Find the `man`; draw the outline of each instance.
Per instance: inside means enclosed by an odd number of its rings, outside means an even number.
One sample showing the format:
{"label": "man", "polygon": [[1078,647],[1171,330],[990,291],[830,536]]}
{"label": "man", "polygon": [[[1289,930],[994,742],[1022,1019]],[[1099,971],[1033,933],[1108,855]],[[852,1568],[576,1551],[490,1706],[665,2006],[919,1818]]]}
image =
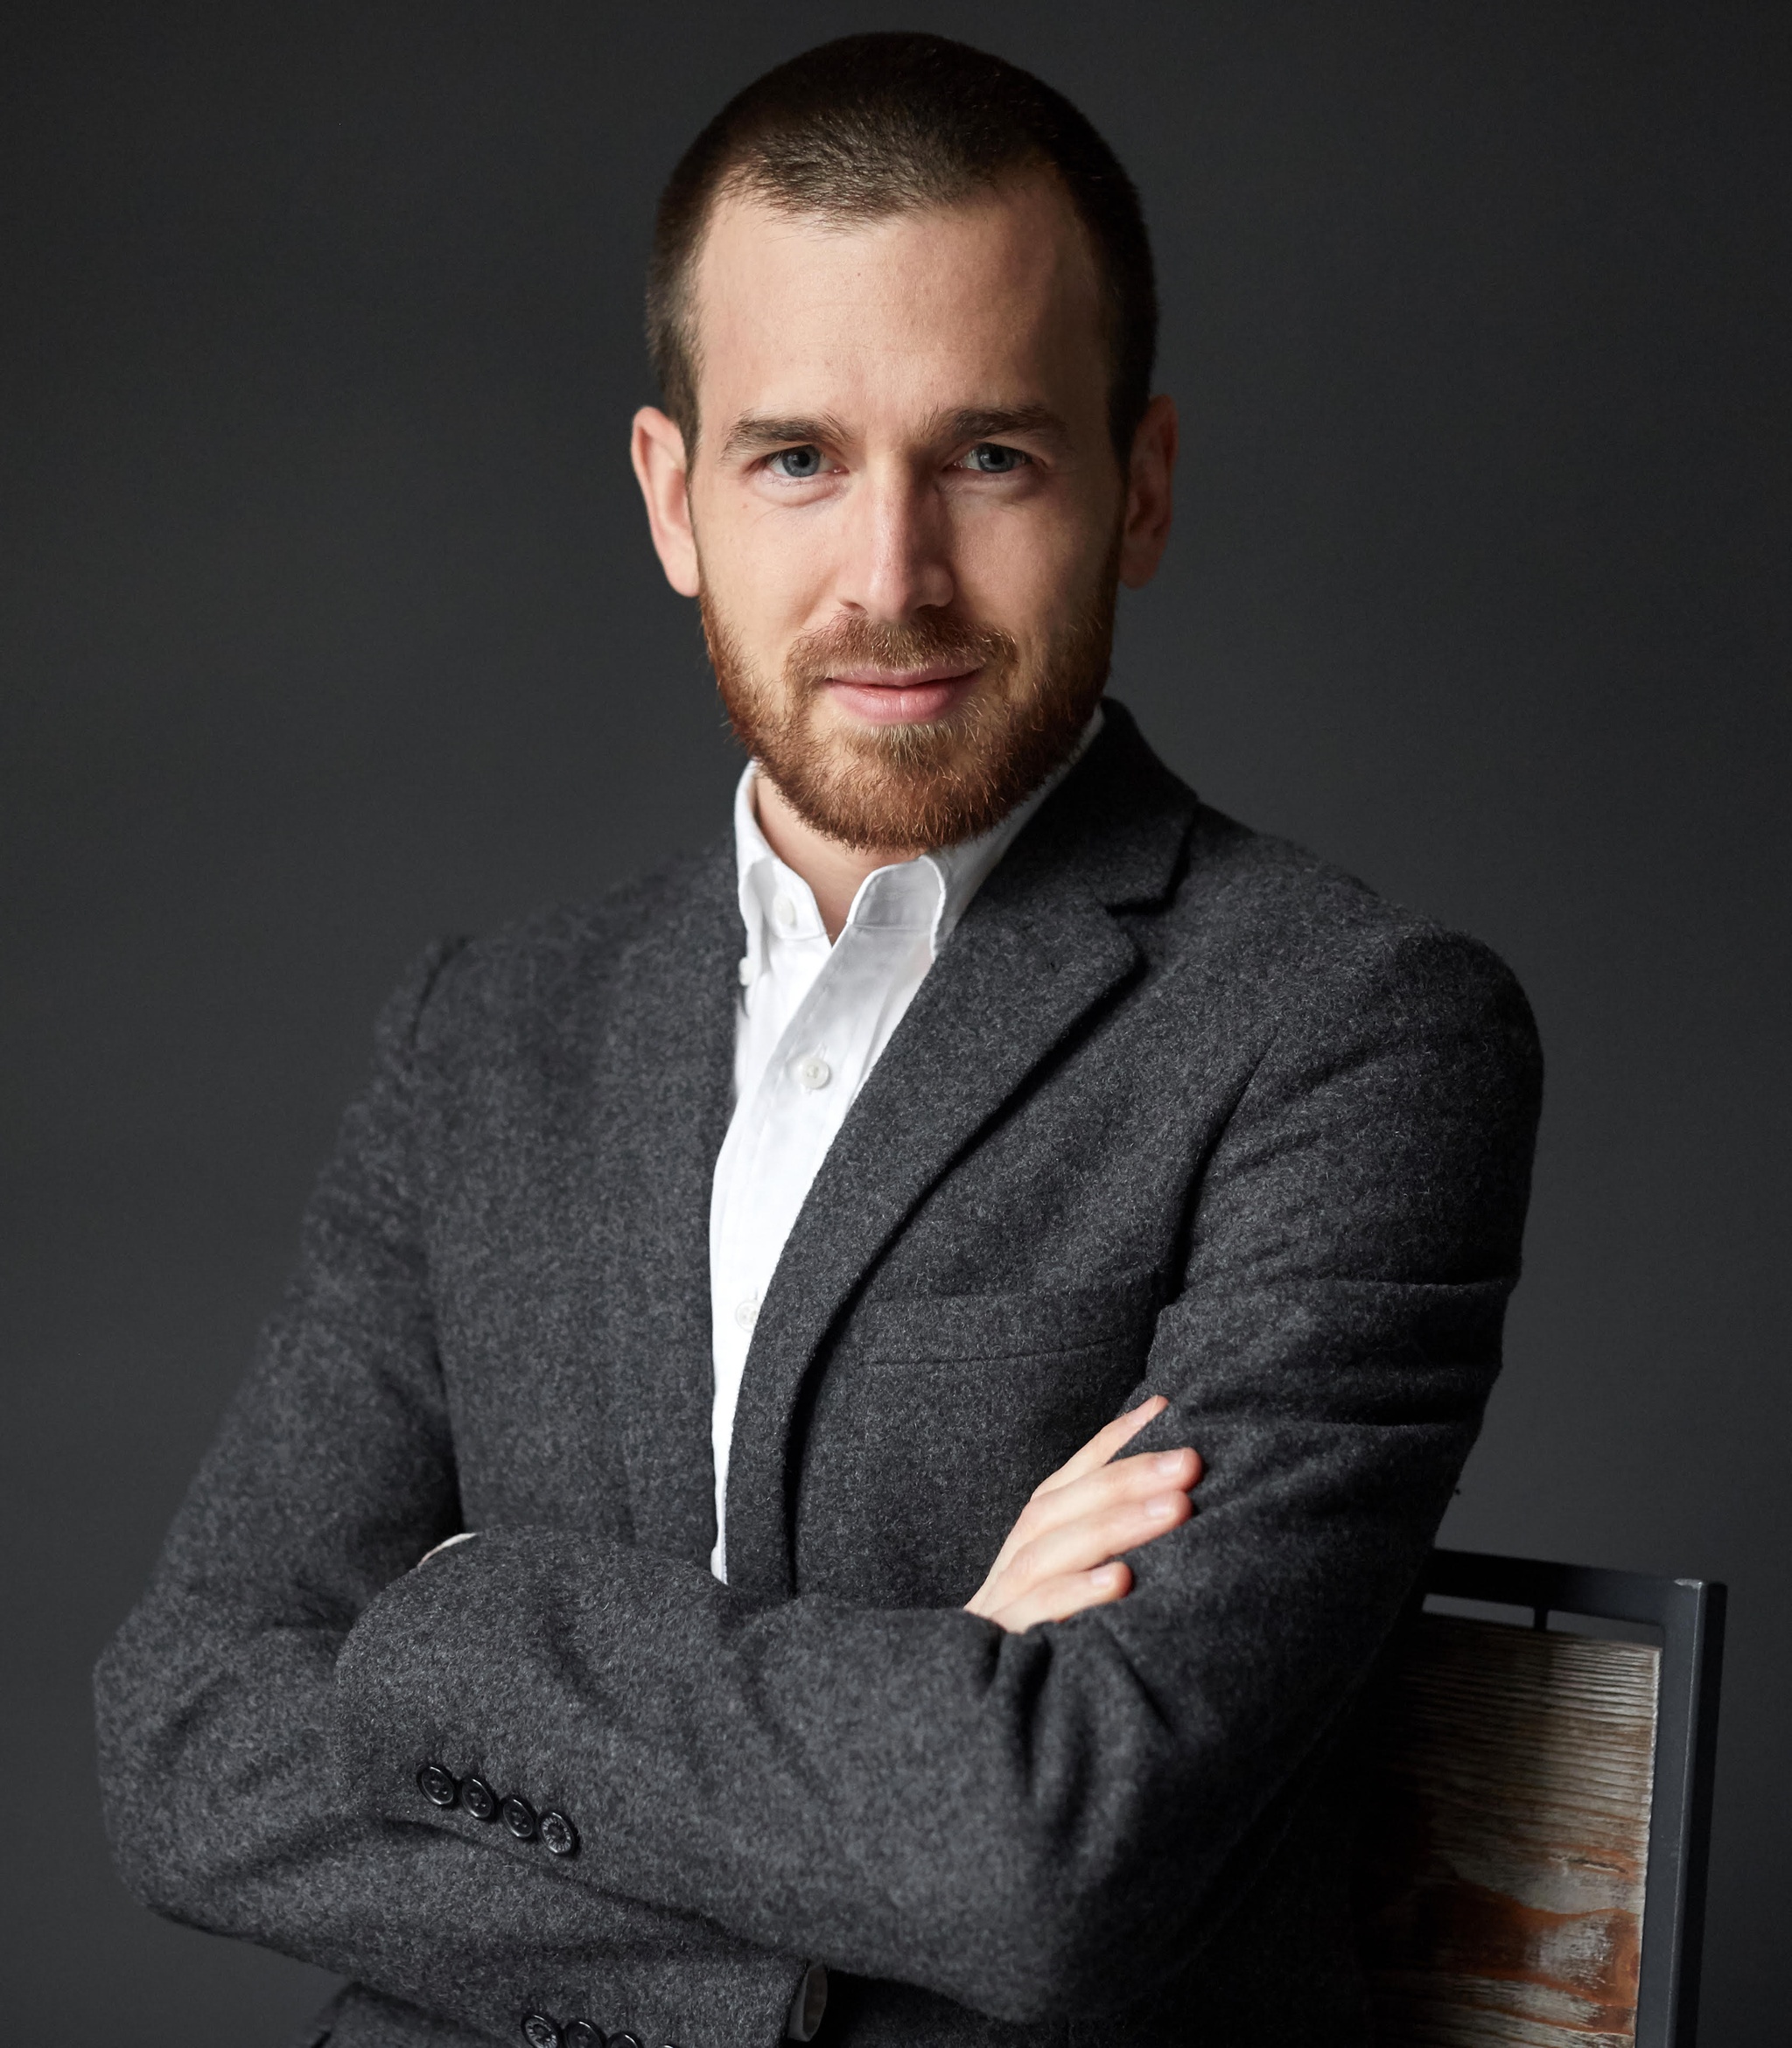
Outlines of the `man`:
{"label": "man", "polygon": [[1150,390],[1155,300],[1137,198],[1105,146],[1068,103],[1012,66],[936,38],[894,35],[830,45],[750,87],[691,147],[662,206],[649,322],[667,407],[637,416],[633,455],[665,573],[701,606],[725,705],[751,755],[728,841],[649,880],[422,962],[386,1013],[374,1076],[309,1210],[298,1276],[98,1687],[109,1818],[126,1877],[161,1912],[311,1958],[353,1980],[317,2031],[337,2047],[486,2042],[737,2048],[816,2036],[845,2044],[1349,2043],[1362,2033],[1350,1953],[1340,1729],[1409,1594],[1479,1420],[1518,1256],[1539,1071],[1523,998],[1488,954],[1200,806],[1102,696],[1116,589],[1152,576],[1168,532],[1176,417]]}

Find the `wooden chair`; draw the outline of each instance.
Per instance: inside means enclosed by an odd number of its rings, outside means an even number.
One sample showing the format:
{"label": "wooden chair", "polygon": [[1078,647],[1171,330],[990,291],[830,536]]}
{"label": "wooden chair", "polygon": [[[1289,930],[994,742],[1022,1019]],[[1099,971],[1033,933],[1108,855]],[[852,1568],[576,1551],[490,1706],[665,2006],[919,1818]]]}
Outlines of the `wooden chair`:
{"label": "wooden chair", "polygon": [[[1373,1710],[1358,1913],[1376,2040],[1386,2048],[1693,2048],[1726,1590],[1723,1585],[1440,1550],[1433,1555],[1425,1596]],[[1466,1609],[1519,1610],[1518,1625]]]}

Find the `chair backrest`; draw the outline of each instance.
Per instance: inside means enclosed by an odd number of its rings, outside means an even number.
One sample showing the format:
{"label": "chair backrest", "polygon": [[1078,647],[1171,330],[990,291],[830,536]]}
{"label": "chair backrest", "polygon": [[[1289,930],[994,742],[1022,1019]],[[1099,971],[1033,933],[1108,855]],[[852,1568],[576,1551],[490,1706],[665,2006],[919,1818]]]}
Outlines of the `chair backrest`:
{"label": "chair backrest", "polygon": [[[1432,1555],[1423,1610],[1414,1617],[1375,1709],[1359,1889],[1360,1925],[1376,2039],[1387,2048],[1693,2048],[1725,1597],[1722,1585],[1439,1550]],[[1522,1611],[1518,1622],[1460,1611],[1471,1605]]]}

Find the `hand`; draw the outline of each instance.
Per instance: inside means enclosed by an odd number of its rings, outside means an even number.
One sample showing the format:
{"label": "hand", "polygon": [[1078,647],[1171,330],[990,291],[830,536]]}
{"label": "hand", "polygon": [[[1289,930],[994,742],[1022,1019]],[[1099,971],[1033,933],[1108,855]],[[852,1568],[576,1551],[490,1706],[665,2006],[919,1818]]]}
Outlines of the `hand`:
{"label": "hand", "polygon": [[1203,1473],[1200,1456],[1189,1448],[1116,1459],[1120,1449],[1169,1406],[1164,1396],[1154,1396],[1106,1426],[1036,1489],[1008,1536],[983,1586],[966,1608],[1014,1633],[1124,1597],[1134,1583],[1130,1569],[1117,1557],[1185,1523],[1194,1513],[1188,1492]]}

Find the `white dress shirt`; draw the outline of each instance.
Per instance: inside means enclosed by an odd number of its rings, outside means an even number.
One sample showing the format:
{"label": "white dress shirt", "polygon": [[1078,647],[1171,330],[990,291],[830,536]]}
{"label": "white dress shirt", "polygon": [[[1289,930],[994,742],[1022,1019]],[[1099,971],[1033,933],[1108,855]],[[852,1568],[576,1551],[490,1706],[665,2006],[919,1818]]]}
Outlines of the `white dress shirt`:
{"label": "white dress shirt", "polygon": [[741,775],[734,806],[739,904],[745,934],[733,1085],[734,1109],[714,1174],[710,1233],[713,1369],[712,1443],[718,1538],[710,1561],[715,1576],[726,1581],[726,1485],[734,1418],[753,1325],[786,1241],[836,1133],[932,964],[979,887],[1022,828],[1100,730],[1098,708],[1069,760],[994,828],[976,839],[874,870],[860,885],[838,939],[830,944],[809,886],[772,852],[755,816],[753,764]]}

